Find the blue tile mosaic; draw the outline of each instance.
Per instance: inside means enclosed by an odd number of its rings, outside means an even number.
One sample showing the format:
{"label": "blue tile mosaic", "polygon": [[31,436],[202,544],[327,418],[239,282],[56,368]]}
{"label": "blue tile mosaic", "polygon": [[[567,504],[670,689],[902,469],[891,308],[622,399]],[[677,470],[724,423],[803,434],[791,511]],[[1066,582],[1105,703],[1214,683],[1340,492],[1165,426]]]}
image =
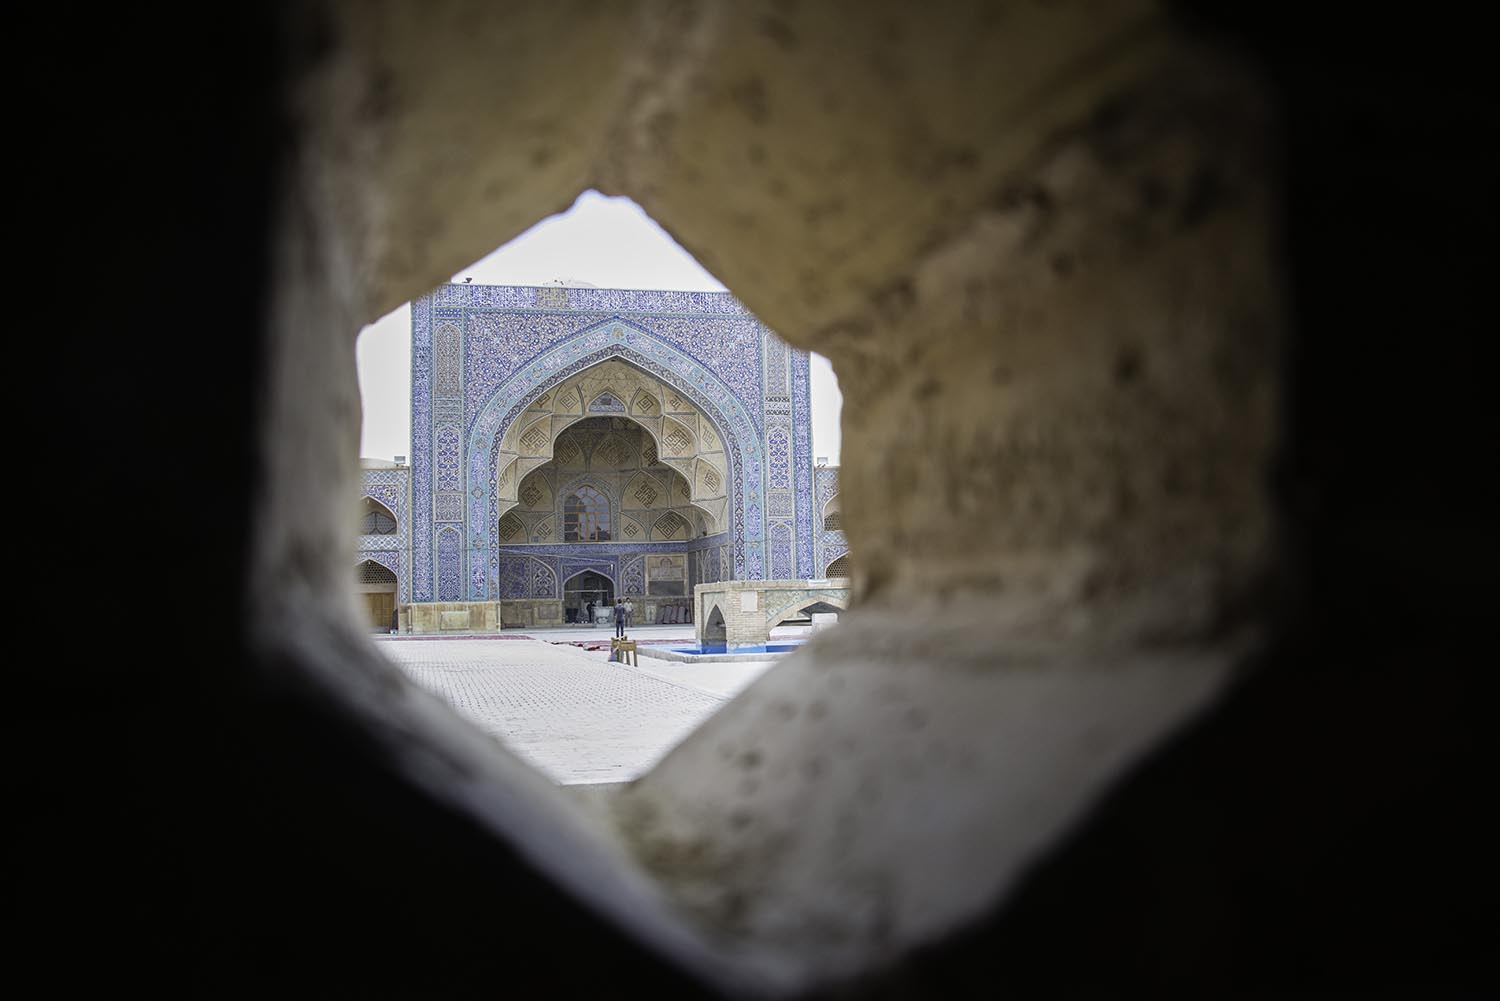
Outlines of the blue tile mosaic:
{"label": "blue tile mosaic", "polygon": [[411,572],[406,560],[411,541],[410,467],[376,469],[361,469],[360,484],[361,498],[367,497],[385,506],[396,517],[397,531],[392,535],[362,535],[358,537],[356,562],[374,560],[394,572],[398,580],[398,601],[410,601],[410,586]]}

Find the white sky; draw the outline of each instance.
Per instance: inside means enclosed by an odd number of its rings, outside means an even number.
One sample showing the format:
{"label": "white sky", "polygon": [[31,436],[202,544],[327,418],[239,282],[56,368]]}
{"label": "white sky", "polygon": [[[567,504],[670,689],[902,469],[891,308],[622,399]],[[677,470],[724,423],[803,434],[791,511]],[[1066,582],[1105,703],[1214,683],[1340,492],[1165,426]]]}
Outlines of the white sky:
{"label": "white sky", "polygon": [[[576,280],[604,288],[722,291],[726,288],[705,270],[632,200],[586,191],[566,213],[547,218],[452,278],[457,281],[472,277],[474,284],[537,285],[559,279]],[[359,381],[364,403],[361,456],[388,459],[396,455],[410,455],[410,306],[409,302],[364,329],[356,341]],[[842,397],[828,360],[814,353],[810,362],[813,455],[838,464]]]}

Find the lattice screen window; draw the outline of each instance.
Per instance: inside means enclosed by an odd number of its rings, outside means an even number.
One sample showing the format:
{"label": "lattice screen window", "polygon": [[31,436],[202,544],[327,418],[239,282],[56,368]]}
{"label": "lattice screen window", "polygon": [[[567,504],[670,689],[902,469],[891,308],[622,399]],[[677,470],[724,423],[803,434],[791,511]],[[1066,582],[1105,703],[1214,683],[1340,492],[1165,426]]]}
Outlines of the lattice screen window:
{"label": "lattice screen window", "polygon": [[842,523],[841,512],[835,510],[827,515],[824,520],[824,529],[828,531],[842,531]]}
{"label": "lattice screen window", "polygon": [[368,585],[388,584],[393,585],[397,583],[397,577],[390,569],[372,561],[366,561],[359,564],[356,569],[358,583]]}
{"label": "lattice screen window", "polygon": [[626,409],[624,403],[613,393],[608,390],[595,397],[588,408],[591,413],[623,413]]}
{"label": "lattice screen window", "polygon": [[397,533],[398,526],[395,518],[388,508],[370,498],[364,498],[360,533],[367,535],[388,535]]}
{"label": "lattice screen window", "polygon": [[607,541],[611,538],[609,505],[607,499],[597,490],[591,486],[584,486],[568,497],[564,507],[564,527],[563,538],[564,542]]}
{"label": "lattice screen window", "polygon": [[850,566],[848,554],[846,554],[832,562],[828,567],[825,576],[830,578],[841,577],[846,578],[850,576]]}

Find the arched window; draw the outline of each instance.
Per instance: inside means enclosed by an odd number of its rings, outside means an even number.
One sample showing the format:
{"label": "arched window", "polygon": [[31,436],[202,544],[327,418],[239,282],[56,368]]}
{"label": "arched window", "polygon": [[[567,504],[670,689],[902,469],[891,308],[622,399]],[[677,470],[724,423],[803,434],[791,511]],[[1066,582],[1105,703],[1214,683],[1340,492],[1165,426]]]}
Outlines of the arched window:
{"label": "arched window", "polygon": [[565,542],[588,542],[607,541],[611,538],[609,505],[607,499],[592,486],[584,486],[566,499],[564,511],[564,527],[563,538]]}
{"label": "arched window", "polygon": [[842,556],[830,563],[825,572],[825,577],[830,578],[846,578],[850,576],[850,566],[848,554]]}
{"label": "arched window", "polygon": [[389,569],[371,560],[366,560],[357,565],[356,570],[358,583],[365,585],[387,585],[394,587],[397,583],[397,576]]}
{"label": "arched window", "polygon": [[823,509],[823,527],[825,531],[842,531],[842,525],[841,508],[839,502],[839,498],[836,494],[825,505]]}
{"label": "arched window", "polygon": [[386,535],[397,534],[397,522],[391,511],[383,505],[367,496],[363,501],[360,534],[369,535]]}

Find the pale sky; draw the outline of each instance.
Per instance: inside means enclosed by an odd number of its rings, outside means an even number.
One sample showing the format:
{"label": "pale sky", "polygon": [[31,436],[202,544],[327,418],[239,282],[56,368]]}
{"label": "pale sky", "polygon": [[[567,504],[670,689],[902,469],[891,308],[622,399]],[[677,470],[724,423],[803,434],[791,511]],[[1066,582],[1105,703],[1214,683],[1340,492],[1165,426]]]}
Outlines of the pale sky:
{"label": "pale sky", "polygon": [[[460,282],[471,277],[474,284],[537,285],[560,279],[584,282],[602,288],[719,291],[727,290],[630,199],[586,191],[566,213],[547,218],[452,278]],[[361,456],[385,459],[410,454],[410,306],[409,302],[364,329],[357,340],[359,380],[364,403]],[[813,457],[826,456],[832,465],[839,461],[841,394],[829,362],[815,353],[810,360]]]}

